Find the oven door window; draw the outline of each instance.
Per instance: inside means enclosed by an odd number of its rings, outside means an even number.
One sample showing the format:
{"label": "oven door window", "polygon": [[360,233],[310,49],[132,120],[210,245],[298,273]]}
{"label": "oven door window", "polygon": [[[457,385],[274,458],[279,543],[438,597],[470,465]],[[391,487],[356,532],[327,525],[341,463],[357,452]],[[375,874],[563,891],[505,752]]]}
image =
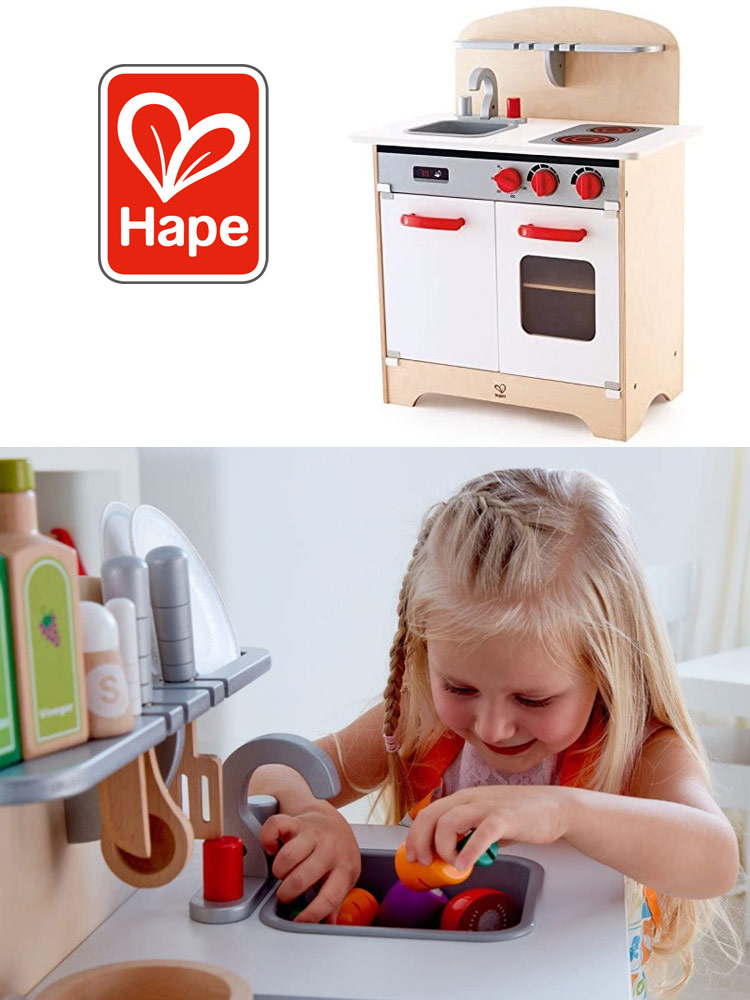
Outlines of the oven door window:
{"label": "oven door window", "polygon": [[590,262],[576,259],[557,258],[529,255],[522,258],[520,262],[521,293],[520,297],[521,323],[523,330],[530,335],[551,337],[581,341],[592,341],[596,333],[595,305],[596,301],[595,270]]}

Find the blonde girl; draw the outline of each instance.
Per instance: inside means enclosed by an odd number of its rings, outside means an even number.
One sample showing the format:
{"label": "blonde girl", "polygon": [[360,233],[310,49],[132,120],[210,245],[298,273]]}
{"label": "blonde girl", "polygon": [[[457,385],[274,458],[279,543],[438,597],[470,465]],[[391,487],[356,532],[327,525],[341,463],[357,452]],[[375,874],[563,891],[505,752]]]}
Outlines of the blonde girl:
{"label": "blonde girl", "polygon": [[[429,864],[435,854],[460,867],[471,866],[493,841],[546,844],[561,840],[629,877],[639,888],[628,896],[636,910],[631,950],[633,994],[645,995],[643,966],[649,955],[679,959],[678,987],[691,974],[691,941],[710,920],[713,900],[734,886],[738,870],[738,845],[731,827],[711,796],[705,756],[681,698],[668,639],[652,605],[622,506],[608,485],[585,472],[502,470],[474,479],[426,515],[398,599],[398,622],[383,701],[342,731],[318,741],[337,763],[343,789],[333,804],[314,799],[298,773],[276,766],[257,771],[250,790],[275,794],[281,811],[262,830],[263,846],[273,855],[280,900],[291,900],[322,879],[320,892],[297,919],[308,921],[330,920],[361,871],[359,853],[350,828],[335,808],[379,788],[391,823],[414,816],[406,841],[407,857]],[[459,852],[456,842],[473,829],[471,840]]]}

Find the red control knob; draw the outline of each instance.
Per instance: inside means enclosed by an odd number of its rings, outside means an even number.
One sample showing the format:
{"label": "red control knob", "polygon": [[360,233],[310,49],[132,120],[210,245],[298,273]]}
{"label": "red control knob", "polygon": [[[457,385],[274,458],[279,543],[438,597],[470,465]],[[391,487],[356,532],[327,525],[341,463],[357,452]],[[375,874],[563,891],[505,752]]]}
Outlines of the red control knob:
{"label": "red control knob", "polygon": [[587,172],[580,175],[577,179],[575,184],[577,193],[581,199],[586,200],[597,198],[602,193],[603,185],[601,178],[596,174],[591,172]]}
{"label": "red control knob", "polygon": [[512,168],[503,168],[493,177],[499,190],[506,193],[510,193],[519,189],[522,183],[522,179],[518,171]]}
{"label": "red control knob", "polygon": [[531,185],[536,195],[540,197],[545,197],[554,193],[558,185],[557,177],[550,169],[541,169],[533,174],[531,181]]}

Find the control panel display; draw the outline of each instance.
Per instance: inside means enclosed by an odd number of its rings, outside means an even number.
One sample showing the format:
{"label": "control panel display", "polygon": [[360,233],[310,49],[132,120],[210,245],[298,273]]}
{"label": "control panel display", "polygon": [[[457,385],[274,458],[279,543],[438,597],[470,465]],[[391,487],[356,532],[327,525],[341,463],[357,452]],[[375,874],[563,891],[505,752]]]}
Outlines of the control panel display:
{"label": "control panel display", "polygon": [[449,178],[449,169],[445,167],[422,166],[416,165],[413,168],[413,179],[419,181],[427,181],[448,182]]}

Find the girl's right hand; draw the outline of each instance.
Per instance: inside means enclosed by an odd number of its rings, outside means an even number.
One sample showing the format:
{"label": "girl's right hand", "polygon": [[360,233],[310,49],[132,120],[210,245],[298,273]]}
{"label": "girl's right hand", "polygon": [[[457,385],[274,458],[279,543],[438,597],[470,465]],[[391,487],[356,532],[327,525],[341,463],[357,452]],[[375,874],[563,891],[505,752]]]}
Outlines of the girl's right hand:
{"label": "girl's right hand", "polygon": [[283,903],[291,902],[322,879],[322,884],[315,898],[295,919],[299,922],[318,923],[327,918],[334,919],[346,893],[355,885],[361,870],[361,856],[356,840],[349,824],[334,807],[320,800],[298,815],[277,814],[269,818],[261,828],[260,841],[265,851],[275,858],[272,867],[273,875],[282,880],[276,896]]}

